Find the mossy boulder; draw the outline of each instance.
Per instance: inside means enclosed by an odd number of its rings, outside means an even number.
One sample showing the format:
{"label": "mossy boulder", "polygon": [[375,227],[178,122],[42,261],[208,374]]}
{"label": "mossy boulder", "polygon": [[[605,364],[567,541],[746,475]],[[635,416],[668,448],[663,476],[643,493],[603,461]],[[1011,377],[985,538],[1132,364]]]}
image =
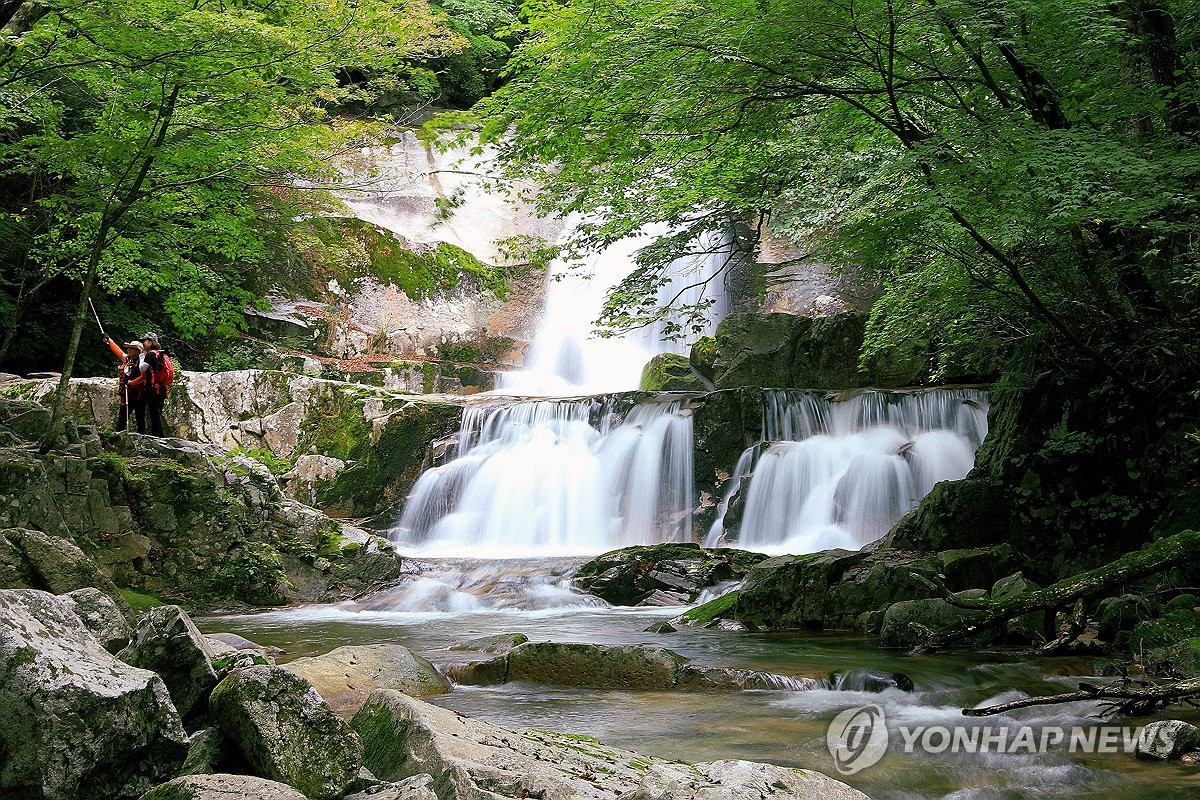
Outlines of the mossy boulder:
{"label": "mossy boulder", "polygon": [[640,379],[639,391],[705,391],[708,385],[693,369],[687,356],[671,353],[660,353],[652,358],[645,366]]}
{"label": "mossy boulder", "polygon": [[232,673],[213,689],[209,703],[211,712],[223,733],[237,745],[256,774],[294,787],[311,800],[329,800],[342,796],[356,777],[362,764],[362,750],[357,738],[347,724],[336,715],[311,684],[285,669],[267,666],[255,666]]}
{"label": "mossy boulder", "polygon": [[832,550],[808,555],[775,557],[757,564],[748,572],[730,616],[750,626],[774,629],[856,629],[867,612],[882,611],[898,601],[925,599],[935,594],[917,575],[931,581],[941,576],[953,591],[991,586],[997,579],[1011,573],[1015,559],[1009,546],[932,553],[883,551],[863,552]]}
{"label": "mossy boulder", "polygon": [[[890,605],[885,612],[879,634],[880,646],[887,648],[912,648],[925,641],[925,631],[935,631],[955,629],[974,624],[983,617],[983,612],[958,607],[941,598],[924,599],[903,601]],[[988,646],[1002,640],[1004,635],[1003,623],[984,627],[957,643],[962,646]],[[983,589],[959,593],[966,600],[986,599],[987,593]]]}
{"label": "mossy boulder", "polygon": [[694,371],[711,382],[715,374],[715,360],[717,352],[717,341],[715,336],[706,336],[697,340],[691,347],[689,351],[689,362]]}
{"label": "mossy boulder", "polygon": [[732,548],[705,549],[694,543],[667,544],[628,547],[602,555],[580,566],[573,578],[574,586],[614,605],[633,606],[655,599],[658,605],[693,603],[704,589],[725,581],[740,580],[752,566],[766,559],[765,555]]}

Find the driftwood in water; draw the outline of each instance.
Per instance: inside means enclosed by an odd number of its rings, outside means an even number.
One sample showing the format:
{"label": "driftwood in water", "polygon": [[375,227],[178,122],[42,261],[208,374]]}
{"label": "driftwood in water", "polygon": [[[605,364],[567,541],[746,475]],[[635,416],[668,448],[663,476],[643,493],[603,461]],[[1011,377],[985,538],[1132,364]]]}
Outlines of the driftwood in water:
{"label": "driftwood in water", "polygon": [[1126,680],[1106,686],[1098,686],[1091,684],[1081,684],[1079,691],[1055,695],[1033,697],[986,707],[962,709],[965,716],[978,717],[1000,714],[1027,707],[1068,703],[1092,700],[1107,701],[1123,713],[1148,713],[1183,698],[1200,694],[1200,677],[1165,684],[1134,686]]}
{"label": "driftwood in water", "polygon": [[[1027,592],[1003,600],[969,599],[957,597],[943,585],[914,574],[914,578],[921,580],[936,590],[950,603],[958,607],[984,612],[969,623],[953,628],[922,631],[925,639],[915,652],[927,652],[950,645],[981,629],[1037,611],[1053,612],[1079,600],[1108,592],[1127,583],[1195,559],[1200,556],[1200,532],[1184,531],[1152,543],[1137,551],[1128,553],[1104,566],[1075,575],[1045,588]],[[1071,628],[1080,629],[1077,615]],[[1062,641],[1054,641],[1053,645],[1061,645]]]}

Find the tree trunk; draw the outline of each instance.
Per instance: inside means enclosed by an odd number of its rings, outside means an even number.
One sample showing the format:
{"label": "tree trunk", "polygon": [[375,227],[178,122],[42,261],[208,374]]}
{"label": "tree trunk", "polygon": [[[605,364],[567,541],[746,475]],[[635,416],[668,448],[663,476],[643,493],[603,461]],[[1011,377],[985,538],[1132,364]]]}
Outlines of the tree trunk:
{"label": "tree trunk", "polygon": [[0,344],[0,366],[5,363],[17,330],[29,305],[30,295],[22,290],[18,295],[18,299],[8,323],[3,340]]}
{"label": "tree trunk", "polygon": [[926,641],[915,650],[925,652],[949,645],[981,629],[1037,611],[1051,611],[1068,606],[1079,599],[1095,596],[1135,580],[1193,560],[1200,556],[1200,532],[1185,531],[1162,539],[1134,552],[1128,553],[1108,564],[1061,581],[1043,589],[1027,592],[1002,601],[966,601],[956,597],[942,586],[935,586],[952,605],[985,612],[970,624],[957,628],[925,631]]}
{"label": "tree trunk", "polygon": [[964,716],[978,717],[994,715],[1033,706],[1060,704],[1092,700],[1111,701],[1122,707],[1147,711],[1152,710],[1184,697],[1200,694],[1200,678],[1192,678],[1174,683],[1137,688],[1130,687],[1126,681],[1104,687],[1081,683],[1080,691],[1048,696],[1032,697],[982,708],[961,709]]}

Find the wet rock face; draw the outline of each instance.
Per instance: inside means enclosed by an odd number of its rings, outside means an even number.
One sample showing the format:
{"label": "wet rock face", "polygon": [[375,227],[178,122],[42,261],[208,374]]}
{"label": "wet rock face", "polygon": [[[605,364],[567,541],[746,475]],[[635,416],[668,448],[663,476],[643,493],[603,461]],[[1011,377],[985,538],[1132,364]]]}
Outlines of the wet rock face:
{"label": "wet rock face", "polygon": [[356,776],[361,765],[362,753],[358,740],[344,721],[337,717],[310,683],[281,667],[255,666],[232,673],[214,689],[209,701],[210,709],[220,728],[240,749],[256,774],[293,786],[311,800],[328,800],[342,796]]}
{"label": "wet rock face", "polygon": [[582,565],[573,578],[576,587],[613,605],[683,605],[694,602],[704,589],[725,581],[740,580],[752,566],[766,559],[765,555],[729,548],[705,549],[696,544],[664,544],[630,547],[605,554]]}
{"label": "wet rock face", "polygon": [[322,656],[298,659],[287,664],[283,668],[309,681],[332,708],[339,712],[355,713],[371,692],[378,688],[393,689],[415,697],[424,697],[445,694],[451,690],[450,684],[429,661],[398,644],[378,644],[372,645],[340,647]]}
{"label": "wet rock face", "polygon": [[1138,737],[1136,752],[1138,758],[1157,760],[1165,760],[1175,758],[1194,750],[1200,750],[1200,729],[1186,722],[1179,720],[1164,720],[1150,723],[1143,727]]}
{"label": "wet rock face", "polygon": [[706,800],[719,797],[723,800],[790,800],[794,798],[820,798],[824,800],[865,800],[866,795],[842,783],[820,773],[740,760],[729,760],[690,765],[656,764],[649,769],[636,792],[629,796],[629,800]]}
{"label": "wet rock face", "polygon": [[107,653],[78,617],[74,600],[34,590],[0,590],[0,765],[0,796],[67,800],[135,797],[174,773],[182,765],[187,749],[186,735],[163,682],[156,674],[129,666]]}
{"label": "wet rock face", "polygon": [[177,606],[161,606],[152,609],[139,618],[133,640],[117,656],[130,665],[153,671],[162,677],[180,714],[186,717],[198,703],[205,699],[217,682],[217,676],[211,664],[213,654],[207,642],[188,616]]}
{"label": "wet rock face", "polygon": [[866,387],[889,388],[911,385],[927,371],[927,349],[915,343],[906,350],[894,349],[873,358],[865,370],[859,366],[859,358],[865,332],[866,316],[846,313],[816,318],[782,314],[730,314],[717,328],[712,378],[718,389],[742,386],[822,390]]}

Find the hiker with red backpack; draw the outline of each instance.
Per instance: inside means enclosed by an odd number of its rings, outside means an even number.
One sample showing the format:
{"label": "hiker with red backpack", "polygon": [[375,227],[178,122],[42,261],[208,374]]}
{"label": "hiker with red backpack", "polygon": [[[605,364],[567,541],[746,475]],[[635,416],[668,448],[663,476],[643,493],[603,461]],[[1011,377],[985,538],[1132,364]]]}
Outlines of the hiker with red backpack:
{"label": "hiker with red backpack", "polygon": [[124,350],[106,334],[102,332],[102,339],[121,361],[118,371],[118,387],[120,402],[118,417],[115,430],[119,432],[127,429],[131,410],[136,418],[136,426],[139,433],[145,433],[144,406],[142,399],[145,378],[140,371],[140,365],[143,348],[141,341],[132,341],[127,343]]}
{"label": "hiker with red backpack", "polygon": [[139,361],[139,370],[146,383],[140,397],[144,408],[148,409],[150,418],[151,434],[158,437],[164,436],[162,413],[169,388],[174,378],[174,366],[168,354],[160,349],[158,335],[148,331],[142,338],[143,352]]}

